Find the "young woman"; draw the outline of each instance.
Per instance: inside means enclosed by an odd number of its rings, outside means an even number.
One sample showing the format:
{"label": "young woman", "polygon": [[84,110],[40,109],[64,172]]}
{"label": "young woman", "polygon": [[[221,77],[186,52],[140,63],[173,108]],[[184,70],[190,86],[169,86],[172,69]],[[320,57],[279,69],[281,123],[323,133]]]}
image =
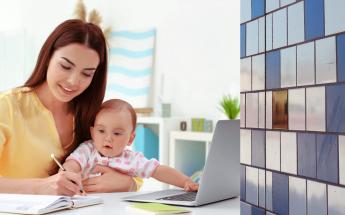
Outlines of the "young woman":
{"label": "young woman", "polygon": [[132,178],[103,166],[97,166],[94,170],[102,175],[82,182],[79,175],[71,172],[57,172],[57,166],[49,155],[53,153],[63,161],[81,142],[90,139],[89,128],[103,100],[105,92],[107,72],[107,49],[104,36],[100,28],[93,24],[84,22],[80,20],[67,20],[59,25],[50,35],[45,42],[40,52],[36,65],[32,74],[23,86],[0,94],[0,192],[7,193],[23,193],[44,194],[73,195],[79,193],[79,189],[82,184],[86,192],[105,192],[134,190],[142,184],[141,178]]}

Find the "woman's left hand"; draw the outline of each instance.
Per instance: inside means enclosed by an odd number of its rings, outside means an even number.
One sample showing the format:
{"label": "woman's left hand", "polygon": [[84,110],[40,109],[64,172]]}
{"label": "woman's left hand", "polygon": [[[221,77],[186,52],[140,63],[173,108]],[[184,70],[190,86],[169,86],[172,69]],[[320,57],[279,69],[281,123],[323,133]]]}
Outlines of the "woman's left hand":
{"label": "woman's left hand", "polygon": [[100,176],[98,176],[86,179],[83,182],[83,187],[86,192],[124,192],[131,191],[136,187],[135,182],[132,178],[132,177],[125,174],[119,172],[109,167],[104,166],[100,165],[98,165],[93,169],[92,174],[100,173]]}

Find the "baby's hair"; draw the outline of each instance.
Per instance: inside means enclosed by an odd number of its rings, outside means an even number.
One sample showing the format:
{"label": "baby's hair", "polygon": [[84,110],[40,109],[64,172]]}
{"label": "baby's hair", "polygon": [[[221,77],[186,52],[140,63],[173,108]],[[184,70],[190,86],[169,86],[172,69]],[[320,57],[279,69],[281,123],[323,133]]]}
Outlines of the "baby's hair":
{"label": "baby's hair", "polygon": [[137,121],[137,116],[135,111],[131,104],[123,100],[119,99],[112,99],[105,101],[101,106],[99,112],[104,109],[113,109],[117,111],[120,111],[124,109],[129,111],[131,115],[133,130],[135,130]]}

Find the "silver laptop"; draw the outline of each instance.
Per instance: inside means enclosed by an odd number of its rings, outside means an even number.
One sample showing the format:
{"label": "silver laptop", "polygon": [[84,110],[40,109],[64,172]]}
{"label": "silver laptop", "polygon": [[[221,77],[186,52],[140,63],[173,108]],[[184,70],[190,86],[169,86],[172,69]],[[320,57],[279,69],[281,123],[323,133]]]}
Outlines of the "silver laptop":
{"label": "silver laptop", "polygon": [[240,180],[240,120],[222,120],[217,123],[203,172],[198,192],[186,192],[181,189],[171,189],[124,197],[123,200],[129,201],[146,202],[153,202],[176,205],[189,206],[198,206],[239,196]]}

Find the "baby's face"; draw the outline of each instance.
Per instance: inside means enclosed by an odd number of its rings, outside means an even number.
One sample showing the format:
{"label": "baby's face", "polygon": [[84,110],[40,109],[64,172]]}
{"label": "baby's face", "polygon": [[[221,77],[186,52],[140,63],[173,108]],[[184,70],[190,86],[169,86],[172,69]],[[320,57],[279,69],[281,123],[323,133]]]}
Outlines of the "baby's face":
{"label": "baby's face", "polygon": [[132,126],[131,115],[129,111],[124,109],[122,110],[106,109],[102,109],[97,115],[94,126],[90,128],[91,135],[95,145],[96,149],[104,156],[111,157],[118,156],[122,153],[126,146],[131,144],[135,136]]}

